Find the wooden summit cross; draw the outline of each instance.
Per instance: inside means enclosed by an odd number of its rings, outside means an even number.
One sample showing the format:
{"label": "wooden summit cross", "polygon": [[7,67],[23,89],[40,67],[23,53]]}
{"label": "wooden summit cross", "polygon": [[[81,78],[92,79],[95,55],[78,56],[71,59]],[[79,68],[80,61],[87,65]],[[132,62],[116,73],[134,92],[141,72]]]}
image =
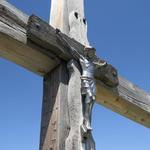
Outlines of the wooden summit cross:
{"label": "wooden summit cross", "polygon": [[[83,67],[79,58],[80,57],[87,60],[90,62],[94,60],[96,63],[94,72],[90,71],[95,76],[97,92],[96,95],[96,102],[107,107],[112,110],[145,126],[150,128],[150,95],[139,88],[130,82],[119,76],[115,68],[109,64],[101,65],[102,61],[94,55],[93,50],[90,46],[87,37],[87,23],[84,14],[84,0],[52,0],[51,17],[50,25],[34,15],[28,16],[4,0],[0,0],[0,56],[9,60],[39,75],[44,77],[43,83],[44,85],[43,104],[42,113],[41,129],[40,150],[94,150],[95,146],[90,129],[86,128],[85,117],[86,108],[87,103],[83,100],[89,100],[90,96],[84,95],[82,94],[83,82],[81,85],[81,75],[84,82],[83,73]],[[91,86],[90,90],[93,90],[93,86]],[[60,29],[61,31],[56,30],[56,28]],[[77,54],[78,58],[75,57]]]}

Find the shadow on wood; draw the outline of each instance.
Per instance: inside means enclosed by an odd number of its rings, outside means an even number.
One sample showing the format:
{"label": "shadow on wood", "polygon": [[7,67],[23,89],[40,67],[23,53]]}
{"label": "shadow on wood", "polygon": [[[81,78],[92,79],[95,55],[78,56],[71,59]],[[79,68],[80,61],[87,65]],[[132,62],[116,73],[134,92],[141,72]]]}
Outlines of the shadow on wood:
{"label": "shadow on wood", "polygon": [[67,93],[68,78],[68,74],[67,70],[66,65],[63,61],[61,64],[49,73],[44,76],[44,93],[43,97],[42,114],[41,126],[40,145],[40,150],[48,150],[46,149],[53,150],[59,149],[62,150],[65,146],[65,141],[69,133],[69,125],[68,106],[68,97]]}

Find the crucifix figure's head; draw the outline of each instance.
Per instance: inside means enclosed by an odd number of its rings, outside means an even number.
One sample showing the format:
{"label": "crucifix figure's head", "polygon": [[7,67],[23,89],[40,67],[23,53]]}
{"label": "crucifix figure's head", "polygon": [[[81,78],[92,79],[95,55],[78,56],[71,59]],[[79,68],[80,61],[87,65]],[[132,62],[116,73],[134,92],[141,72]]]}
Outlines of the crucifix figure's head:
{"label": "crucifix figure's head", "polygon": [[92,61],[93,61],[97,58],[96,53],[96,49],[92,47],[85,47],[84,50],[84,57],[89,60]]}
{"label": "crucifix figure's head", "polygon": [[107,62],[102,59],[98,58],[96,55],[96,49],[92,47],[85,47],[84,50],[84,57],[88,60],[94,63],[95,64],[100,65],[98,66],[103,66],[107,65]]}

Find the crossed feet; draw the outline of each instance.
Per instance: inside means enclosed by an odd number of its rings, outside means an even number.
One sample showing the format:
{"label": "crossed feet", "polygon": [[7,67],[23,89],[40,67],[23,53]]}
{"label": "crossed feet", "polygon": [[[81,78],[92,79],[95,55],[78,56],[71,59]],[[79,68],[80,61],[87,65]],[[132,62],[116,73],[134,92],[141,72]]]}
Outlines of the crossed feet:
{"label": "crossed feet", "polygon": [[87,138],[92,131],[92,128],[90,124],[87,120],[84,119],[83,124],[81,126],[81,133],[83,138]]}

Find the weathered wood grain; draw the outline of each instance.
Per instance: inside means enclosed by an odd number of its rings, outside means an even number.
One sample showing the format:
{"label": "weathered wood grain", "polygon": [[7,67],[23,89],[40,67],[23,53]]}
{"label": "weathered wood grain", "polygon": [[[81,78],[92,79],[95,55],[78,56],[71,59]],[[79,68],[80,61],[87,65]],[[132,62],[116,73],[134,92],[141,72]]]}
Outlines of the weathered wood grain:
{"label": "weathered wood grain", "polygon": [[81,96],[81,92],[80,90],[81,86],[81,82],[80,78],[81,74],[80,72],[80,68],[77,62],[73,60],[71,60],[68,64],[69,75],[68,92],[68,108],[70,124],[69,123],[70,129],[70,131],[66,140],[65,150],[83,150],[82,148],[82,144],[81,131],[80,131],[82,123],[83,123],[82,103]]}
{"label": "weathered wood grain", "polygon": [[[27,40],[26,31],[27,24],[28,20],[29,17],[25,14],[20,11],[6,1],[4,0],[0,1],[0,56],[9,60],[27,69],[40,75],[43,75],[48,72],[55,67],[58,63],[56,60],[56,56],[55,58],[49,51],[49,54],[43,54],[43,50],[45,52],[46,50]],[[50,57],[55,59],[49,59]]]}
{"label": "weathered wood grain", "polygon": [[59,29],[64,33],[69,33],[69,28],[68,23],[69,25],[68,17],[67,2],[66,0],[51,0],[51,4],[50,19],[50,25],[54,27],[54,28],[58,28]]}
{"label": "weathered wood grain", "polygon": [[68,34],[69,34],[69,14],[74,11],[78,12],[84,19],[85,14],[84,16],[84,1],[82,0],[75,0],[77,1],[71,0],[68,1],[64,0],[51,0],[51,4],[50,19],[50,25],[51,25],[55,28],[59,28],[63,33]]}
{"label": "weathered wood grain", "polygon": [[119,77],[119,84],[115,89],[114,87],[112,88],[105,85],[101,81],[97,80],[97,103],[101,104],[118,113],[128,118],[145,126],[149,128],[150,128],[150,94],[144,91],[132,83],[128,81],[120,76]]}
{"label": "weathered wood grain", "polygon": [[[38,17],[34,15],[30,16],[29,18],[27,30],[27,33],[28,39],[40,46],[52,52],[56,55],[61,59],[68,60],[71,58],[71,55],[69,55],[69,50],[65,49],[59,40],[56,33],[56,30],[52,27],[49,24]],[[82,53],[82,51],[84,48],[85,47],[74,40],[63,34],[63,36],[70,42],[72,46],[76,48]]]}
{"label": "weathered wood grain", "polygon": [[0,3],[0,13],[1,17],[7,18],[6,21],[9,17],[9,21],[10,19],[16,26],[14,27],[19,26],[20,26],[19,29],[20,27],[24,28],[26,27],[28,20],[28,15],[27,15],[18,9],[14,6],[9,3],[5,0],[1,0]]}
{"label": "weathered wood grain", "polygon": [[51,3],[50,21],[50,23],[54,28],[58,28],[59,29],[64,33],[70,37],[83,44],[84,45],[89,46],[89,43],[87,37],[87,23],[84,12],[84,0],[67,0],[69,1],[63,0],[52,0]]}
{"label": "weathered wood grain", "polygon": [[61,64],[49,73],[44,76],[44,88],[42,112],[41,128],[40,145],[40,150],[64,150],[65,146],[65,141],[69,132],[69,122],[68,111],[68,107],[67,98],[68,100],[67,92],[68,76],[67,71],[66,64],[67,63],[63,62]]}
{"label": "weathered wood grain", "polygon": [[[26,31],[23,24],[27,24],[28,16],[22,13],[7,2],[5,1],[0,1],[0,12],[4,13],[0,13],[0,56],[5,58],[17,64],[22,66],[31,71],[43,76],[59,64],[53,57],[56,56],[51,53],[51,48],[47,49],[37,43],[32,42],[27,39],[25,31]],[[119,86],[116,88],[106,85],[98,80],[104,80],[98,77],[100,72],[98,72],[97,77],[97,102],[111,109],[116,112],[129,118],[147,127],[150,127],[150,105],[149,103],[150,99],[150,95],[137,87],[135,89],[135,85],[121,77],[119,77]],[[112,77],[107,74],[114,74],[106,70],[105,75],[107,82],[113,83]],[[85,47],[77,42],[73,42],[77,50],[78,45],[81,50]],[[11,19],[13,15],[18,16],[18,20],[22,20],[20,24],[16,19]],[[53,40],[54,44],[50,42],[50,44],[57,48],[59,41],[55,42]],[[7,15],[2,11],[10,10],[10,15]],[[13,29],[15,25],[19,26],[22,30]],[[57,39],[55,34],[53,35],[55,39]],[[59,52],[62,53],[62,47]],[[21,13],[23,16],[19,17]],[[3,10],[2,7],[6,8]]]}

